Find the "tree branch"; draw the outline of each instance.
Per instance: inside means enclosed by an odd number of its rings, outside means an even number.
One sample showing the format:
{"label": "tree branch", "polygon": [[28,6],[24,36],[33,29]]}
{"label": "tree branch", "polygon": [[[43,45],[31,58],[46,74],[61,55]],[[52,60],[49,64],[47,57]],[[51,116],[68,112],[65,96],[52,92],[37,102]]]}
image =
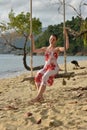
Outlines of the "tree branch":
{"label": "tree branch", "polygon": [[87,34],[87,30],[81,31],[83,32],[78,32],[68,27],[67,28],[70,34],[74,36],[75,37],[79,37],[85,34],[86,32]]}

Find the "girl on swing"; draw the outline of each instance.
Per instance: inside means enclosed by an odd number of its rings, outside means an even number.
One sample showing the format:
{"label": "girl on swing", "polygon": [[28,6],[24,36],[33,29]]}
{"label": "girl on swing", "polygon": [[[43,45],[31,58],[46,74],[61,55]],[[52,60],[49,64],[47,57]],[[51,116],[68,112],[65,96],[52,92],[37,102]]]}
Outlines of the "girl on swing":
{"label": "girl on swing", "polygon": [[[35,98],[30,101],[34,102],[38,102],[42,100],[43,100],[43,93],[45,92],[46,88],[46,86],[51,86],[53,85],[53,81],[55,77],[55,76],[58,72],[59,71],[59,67],[57,62],[57,58],[58,58],[60,52],[64,52],[65,47],[64,49],[64,47],[56,47],[56,43],[58,38],[57,37],[55,34],[52,34],[49,39],[49,46],[47,47],[43,47],[39,49],[36,49],[35,46],[34,39],[33,35],[30,35],[30,39],[32,40],[33,48],[33,52],[37,53],[41,53],[44,52],[45,54],[45,64],[43,68],[37,72],[37,73],[35,77],[35,84],[37,88],[38,92]],[[66,51],[69,47],[69,40],[67,30],[65,27],[64,31],[65,41]]]}

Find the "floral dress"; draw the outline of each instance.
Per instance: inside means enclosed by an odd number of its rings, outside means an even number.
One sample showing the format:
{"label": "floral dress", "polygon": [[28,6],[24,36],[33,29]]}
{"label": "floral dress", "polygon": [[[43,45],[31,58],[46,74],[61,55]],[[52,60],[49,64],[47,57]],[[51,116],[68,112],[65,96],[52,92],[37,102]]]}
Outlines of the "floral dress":
{"label": "floral dress", "polygon": [[56,52],[52,51],[46,51],[45,54],[45,64],[43,68],[44,69],[39,70],[36,75],[35,78],[35,84],[38,86],[42,85],[45,86],[47,85],[50,86],[52,85],[56,74],[58,73],[59,69],[57,62],[58,54]]}

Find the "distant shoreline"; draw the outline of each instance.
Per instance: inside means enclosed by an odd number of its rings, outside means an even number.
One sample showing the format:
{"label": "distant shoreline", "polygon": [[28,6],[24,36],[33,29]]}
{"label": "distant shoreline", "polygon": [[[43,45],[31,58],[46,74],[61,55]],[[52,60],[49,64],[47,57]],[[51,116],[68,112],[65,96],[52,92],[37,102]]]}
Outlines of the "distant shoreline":
{"label": "distant shoreline", "polygon": [[[87,52],[78,52],[74,55],[75,54],[71,54],[67,53],[67,56],[87,56]],[[23,53],[0,53],[0,55],[12,55],[23,56]],[[32,54],[35,56],[39,55],[43,56],[43,54]],[[63,56],[65,54],[60,53],[60,56]]]}
{"label": "distant shoreline", "polygon": [[[14,71],[16,70],[4,72],[1,74],[0,75],[0,79],[5,79],[14,77],[19,76],[23,74],[27,74],[28,72],[28,74],[32,73],[24,68],[24,70],[18,70]],[[84,59],[82,60],[78,60],[79,63],[82,63],[86,62],[86,58],[84,61]],[[64,63],[60,63],[59,65],[62,70],[62,66],[65,66],[64,65]],[[68,65],[69,63],[71,67],[71,64],[73,67],[75,66],[70,63],[70,62],[69,60],[66,64]],[[35,72],[34,70],[33,72]],[[63,67],[63,68],[64,68],[65,67]]]}
{"label": "distant shoreline", "polygon": [[[23,64],[23,57],[21,54],[20,56],[11,54],[1,54],[0,57],[0,79],[10,77],[14,77],[21,74],[26,72],[30,73],[30,71],[26,70],[26,69]],[[35,67],[39,65],[44,65],[44,57],[41,55],[34,55],[33,58],[33,66]],[[70,60],[75,60],[79,61],[83,60],[87,60],[87,56],[67,56],[67,63],[70,62],[72,61]],[[64,56],[59,56],[58,59],[58,63],[60,66],[61,68],[61,64],[65,63],[64,62]],[[29,66],[30,59],[28,55],[27,59],[27,63]]]}

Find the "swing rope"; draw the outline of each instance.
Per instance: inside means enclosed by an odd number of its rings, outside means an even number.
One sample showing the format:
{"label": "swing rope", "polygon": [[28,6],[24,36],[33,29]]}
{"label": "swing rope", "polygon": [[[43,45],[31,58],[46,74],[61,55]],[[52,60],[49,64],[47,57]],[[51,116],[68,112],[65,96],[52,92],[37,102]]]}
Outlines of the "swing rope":
{"label": "swing rope", "polygon": [[[66,41],[65,36],[64,34],[64,49],[65,47],[64,52],[64,63],[65,73],[60,74],[56,75],[55,79],[56,78],[66,77],[70,77],[74,75],[74,73],[73,72],[69,73],[67,73],[66,59],[66,43],[65,39]],[[43,68],[43,65],[39,66],[33,68],[33,55],[32,51],[33,47],[32,42],[32,38],[30,41],[31,45],[30,50],[30,57],[31,59],[30,60],[31,64],[30,62],[31,65],[29,69],[31,70],[31,77],[29,78],[34,78],[33,74],[33,70],[37,70]],[[30,34],[32,34],[32,0],[30,0]],[[63,31],[65,28],[65,0],[63,0],[63,19],[64,17],[63,26]]]}
{"label": "swing rope", "polygon": [[[65,34],[64,36],[64,49],[65,47],[64,52],[64,63],[65,73],[67,73],[66,58],[66,47]],[[64,18],[63,25],[63,31],[65,28],[65,0],[63,0],[63,20]]]}
{"label": "swing rope", "polygon": [[[32,39],[30,39],[30,62],[31,66],[30,64],[31,68],[31,78],[33,75],[33,56],[32,51],[33,47],[32,43]],[[30,0],[30,33],[32,36],[32,0]]]}

